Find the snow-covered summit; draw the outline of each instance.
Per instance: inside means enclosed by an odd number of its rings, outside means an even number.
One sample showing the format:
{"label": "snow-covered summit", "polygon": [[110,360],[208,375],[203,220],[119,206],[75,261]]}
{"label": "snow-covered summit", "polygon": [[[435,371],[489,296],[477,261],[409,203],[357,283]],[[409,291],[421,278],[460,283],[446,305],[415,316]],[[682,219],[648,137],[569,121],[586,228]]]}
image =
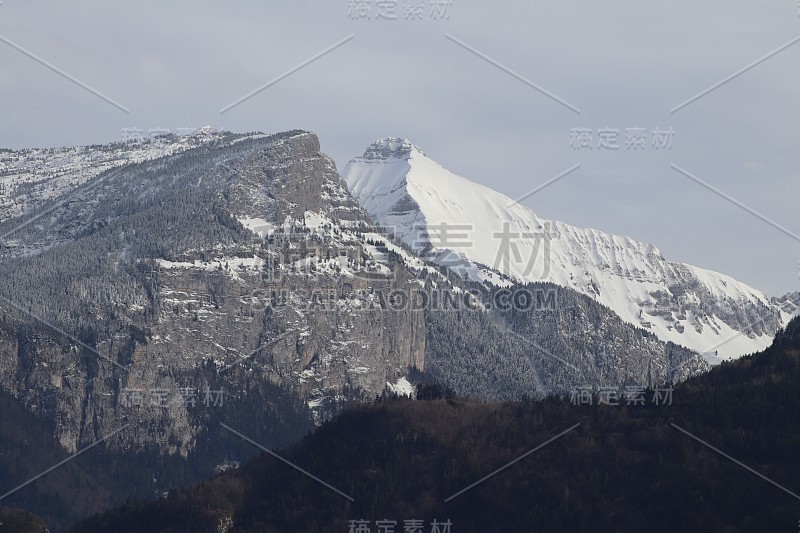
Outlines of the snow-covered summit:
{"label": "snow-covered summit", "polygon": [[408,244],[413,251],[480,281],[497,282],[496,272],[516,282],[548,281],[588,295],[615,311],[623,320],[651,331],[663,340],[687,346],[715,361],[761,350],[769,345],[776,330],[788,321],[790,314],[760,291],[723,274],[667,260],[655,245],[592,229],[582,229],[561,222],[545,220],[507,196],[448,171],[406,139],[385,138],[370,145],[363,156],[353,159],[342,172],[352,193],[374,219]]}
{"label": "snow-covered summit", "polygon": [[361,159],[368,161],[378,161],[407,160],[415,153],[425,156],[423,151],[406,138],[390,137],[377,140],[368,147]]}

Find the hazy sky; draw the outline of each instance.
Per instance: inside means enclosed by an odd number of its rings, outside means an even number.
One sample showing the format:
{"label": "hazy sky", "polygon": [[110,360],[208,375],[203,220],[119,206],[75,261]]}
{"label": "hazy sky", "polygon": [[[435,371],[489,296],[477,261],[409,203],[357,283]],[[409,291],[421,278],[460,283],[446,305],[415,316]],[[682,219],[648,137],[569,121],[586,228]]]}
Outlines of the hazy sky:
{"label": "hazy sky", "polygon": [[[341,168],[377,137],[406,136],[448,169],[516,198],[579,163],[582,167],[523,202],[541,216],[624,235],[656,244],[666,257],[729,274],[774,295],[800,290],[800,222],[797,215],[800,198],[800,42],[784,49],[673,114],[672,109],[800,36],[798,0],[594,1],[495,2],[454,0],[434,10],[431,0],[394,1],[397,20],[378,18],[381,1],[367,2],[370,20],[358,20],[357,3],[346,0],[117,2],[81,0],[3,0],[0,6],[0,35],[130,110],[129,114],[69,81],[4,42],[0,42],[0,146],[10,148],[102,143],[120,139],[121,128],[196,127],[209,124],[231,130],[274,132],[298,128],[314,131]],[[356,37],[222,115],[220,110],[351,35]],[[625,129],[644,128],[648,136],[645,150],[625,149]],[[593,150],[570,148],[572,129],[592,129]],[[650,143],[654,129],[673,130],[672,150],[656,150]],[[618,129],[619,150],[597,149],[602,128]],[[421,21],[404,18],[413,4],[424,4]],[[527,80],[521,80],[476,54],[482,54]],[[566,105],[544,95],[527,82],[537,85]],[[446,33],[474,50],[474,54],[446,37]],[[671,168],[672,163],[693,175],[694,180]]]}

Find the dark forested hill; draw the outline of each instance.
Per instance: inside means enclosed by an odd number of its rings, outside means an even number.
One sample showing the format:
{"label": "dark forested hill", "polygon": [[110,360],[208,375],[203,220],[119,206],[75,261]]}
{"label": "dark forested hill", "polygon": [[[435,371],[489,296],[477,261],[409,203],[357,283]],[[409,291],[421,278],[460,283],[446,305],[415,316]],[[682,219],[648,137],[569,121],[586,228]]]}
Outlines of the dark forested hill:
{"label": "dark forested hill", "polygon": [[585,396],[586,405],[567,399],[489,404],[440,399],[424,401],[387,400],[347,411],[281,455],[348,496],[353,501],[266,454],[240,469],[149,504],[135,504],[88,520],[75,531],[392,531],[378,525],[396,522],[396,532],[418,520],[425,524],[421,531],[446,531],[440,524],[451,521],[450,531],[796,531],[800,511],[800,322],[796,318],[765,352],[725,364],[670,391],[645,391],[642,406],[635,395],[615,400],[613,395]]}

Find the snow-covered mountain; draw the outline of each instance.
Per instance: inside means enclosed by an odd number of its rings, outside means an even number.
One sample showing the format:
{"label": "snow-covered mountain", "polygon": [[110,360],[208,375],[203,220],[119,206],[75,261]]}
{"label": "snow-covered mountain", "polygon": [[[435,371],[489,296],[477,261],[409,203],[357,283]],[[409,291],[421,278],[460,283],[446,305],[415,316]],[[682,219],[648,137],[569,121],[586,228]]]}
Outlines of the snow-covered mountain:
{"label": "snow-covered mountain", "polygon": [[[471,282],[419,257],[383,234],[353,197],[331,158],[322,153],[318,138],[310,132],[292,131],[273,135],[216,133],[188,148],[179,137],[166,138],[157,146],[150,142],[40,151],[37,180],[23,187],[24,168],[37,151],[5,152],[14,162],[1,183],[16,182],[11,199],[16,207],[0,225],[0,356],[0,388],[39,412],[46,403],[61,423],[55,432],[62,446],[72,451],[110,431],[127,399],[121,390],[203,388],[213,381],[248,398],[251,385],[283,388],[317,422],[333,415],[349,400],[372,399],[385,390],[407,394],[420,373],[461,395],[495,401],[569,393],[574,386],[621,386],[679,381],[709,368],[701,357],[632,326],[584,294],[547,283],[528,288],[527,294],[558,294],[559,308],[497,309],[491,304],[498,291]],[[190,453],[197,433],[184,404],[148,412],[152,426],[169,428],[170,453]],[[473,275],[496,285],[510,284],[508,277],[472,266]],[[135,429],[136,439],[163,439],[165,435]],[[81,349],[91,349],[100,359],[83,357]],[[57,171],[69,160],[69,178]],[[263,406],[252,401],[253,415]],[[87,432],[87,416],[96,421]]]}
{"label": "snow-covered mountain", "polygon": [[780,299],[769,299],[764,293],[726,275],[682,263],[668,261],[654,245],[592,229],[582,229],[561,222],[544,220],[507,196],[448,171],[406,139],[386,138],[369,145],[363,156],[352,160],[342,172],[352,193],[375,220],[408,244],[416,254],[446,265],[475,280],[500,285],[518,282],[547,281],[585,293],[613,310],[626,322],[649,329],[664,341],[671,341],[703,353],[711,363],[767,348],[776,330],[787,323],[797,304]]}

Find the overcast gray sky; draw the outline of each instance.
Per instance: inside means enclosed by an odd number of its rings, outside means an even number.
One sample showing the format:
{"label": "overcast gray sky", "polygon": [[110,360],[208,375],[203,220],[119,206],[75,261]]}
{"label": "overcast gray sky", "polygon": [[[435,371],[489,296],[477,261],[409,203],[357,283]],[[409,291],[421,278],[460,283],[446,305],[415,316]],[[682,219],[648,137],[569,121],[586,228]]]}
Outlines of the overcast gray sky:
{"label": "overcast gray sky", "polygon": [[[378,18],[379,0],[369,1],[369,20],[358,19],[349,0],[239,1],[186,1],[3,0],[0,6],[0,36],[34,54],[130,110],[126,113],[55,73],[4,42],[0,42],[0,147],[14,148],[104,143],[119,139],[122,127],[197,127],[208,124],[231,130],[274,132],[298,128],[314,131],[341,168],[377,137],[406,136],[448,169],[516,198],[580,162],[582,167],[523,202],[541,216],[655,243],[667,257],[729,274],[774,295],[800,290],[800,222],[797,215],[800,196],[800,42],[781,51],[676,112],[674,108],[800,36],[798,0],[549,1],[529,2],[454,0],[434,14],[431,0],[397,0],[394,20]],[[222,115],[219,110],[351,35],[356,37]],[[445,37],[446,33],[579,110],[579,114]],[[649,134],[645,151],[624,149],[626,128],[645,128]],[[620,150],[598,150],[598,129],[618,128]],[[571,149],[571,129],[592,129],[594,150]],[[673,129],[672,150],[656,150],[650,143],[653,129]],[[670,167],[673,163],[729,197],[730,201]],[[423,20],[406,20],[405,9],[424,2]]]}

